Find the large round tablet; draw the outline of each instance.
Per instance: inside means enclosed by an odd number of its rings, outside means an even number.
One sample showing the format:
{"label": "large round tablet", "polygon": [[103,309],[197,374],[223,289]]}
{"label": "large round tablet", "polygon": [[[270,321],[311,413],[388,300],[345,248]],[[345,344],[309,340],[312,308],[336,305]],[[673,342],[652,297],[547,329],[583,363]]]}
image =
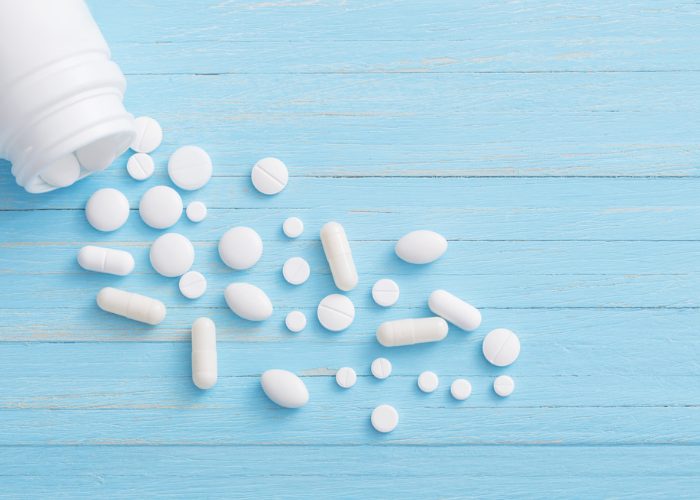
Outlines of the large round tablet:
{"label": "large round tablet", "polygon": [[142,196],[139,207],[139,213],[143,221],[149,226],[158,229],[164,229],[170,227],[176,223],[182,215],[183,205],[180,195],[173,189],[167,186],[160,185],[151,188]]}
{"label": "large round tablet", "polygon": [[82,167],[90,171],[98,171],[106,169],[113,162],[117,155],[127,148],[121,143],[124,139],[121,135],[109,136],[91,143],[77,150],[75,154]]}
{"label": "large round tablet", "polygon": [[460,378],[461,379],[455,379],[452,383],[450,389],[451,394],[454,399],[462,401],[467,399],[471,395],[472,389],[472,385],[468,380]]}
{"label": "large round tablet", "polygon": [[236,270],[244,270],[249,268],[256,264],[262,256],[263,250],[263,243],[257,232],[250,227],[238,226],[227,231],[221,238],[218,245],[218,250],[221,258],[226,265]]}
{"label": "large round tablet", "polygon": [[206,218],[207,214],[207,207],[203,202],[199,201],[194,201],[187,204],[186,212],[187,218],[191,221],[196,223],[200,222]]}
{"label": "large round tablet", "polygon": [[195,254],[193,246],[189,239],[178,233],[166,233],[155,240],[151,246],[149,255],[152,266],[159,274],[168,277],[174,277],[183,275],[190,269],[194,261]]}
{"label": "large round tablet", "polygon": [[494,380],[493,387],[496,394],[501,397],[506,397],[511,395],[514,390],[515,386],[515,382],[510,376],[506,375],[501,375]]}
{"label": "large round tablet", "polygon": [[268,157],[260,160],[255,164],[252,170],[251,175],[252,182],[255,188],[260,192],[267,195],[273,195],[282,191],[288,183],[288,170],[285,164],[281,160],[272,157]]}
{"label": "large round tablet", "polygon": [[283,276],[287,282],[293,285],[300,285],[307,281],[310,275],[310,267],[307,261],[300,257],[292,257],[285,262],[283,266]]}
{"label": "large round tablet", "polygon": [[129,214],[129,204],[127,198],[118,190],[111,188],[104,188],[95,192],[90,198],[87,203],[85,211],[88,222],[96,229],[102,231],[113,231],[119,228],[127,221]]}
{"label": "large round tablet", "polygon": [[373,285],[371,293],[375,303],[383,307],[389,307],[395,304],[399,300],[400,290],[398,284],[394,281],[390,279],[380,279]]}
{"label": "large round tablet", "polygon": [[135,119],[134,125],[135,127],[135,136],[130,146],[131,149],[139,153],[150,153],[160,146],[163,138],[163,133],[160,124],[153,118],[146,116],[142,116]]}
{"label": "large round tablet", "polygon": [[283,231],[286,236],[290,238],[297,238],[302,234],[304,230],[304,226],[303,222],[300,218],[296,217],[289,217],[284,221],[283,226]]}
{"label": "large round tablet", "polygon": [[182,189],[189,190],[194,190],[202,188],[211,179],[213,167],[211,159],[205,150],[197,146],[189,145],[181,147],[174,152],[171,156],[168,163],[168,173],[173,183]]}
{"label": "large round tablet", "polygon": [[419,375],[418,380],[418,386],[421,391],[425,393],[432,393],[438,388],[439,384],[439,378],[434,372],[430,371],[424,371]]}
{"label": "large round tablet", "polygon": [[385,379],[389,377],[392,371],[392,365],[390,361],[385,358],[381,357],[375,359],[371,364],[371,372],[374,377],[381,380]]}
{"label": "large round tablet", "polygon": [[143,153],[136,153],[129,158],[127,162],[127,173],[135,180],[142,181],[148,179],[154,173],[155,167],[154,160],[149,154]]}
{"label": "large round tablet", "polygon": [[40,176],[42,180],[51,185],[57,187],[66,187],[71,185],[80,178],[81,166],[74,154],[69,154],[55,161],[41,172]]}
{"label": "large round tablet", "polygon": [[386,404],[384,404],[377,407],[372,411],[371,420],[372,425],[378,432],[387,433],[393,431],[399,423],[399,414],[393,406]]}
{"label": "large round tablet", "polygon": [[302,311],[295,310],[288,313],[285,318],[285,324],[288,329],[293,333],[297,333],[301,331],[305,328],[307,324],[307,320],[305,315]]}
{"label": "large round tablet", "polygon": [[356,372],[353,368],[349,367],[341,367],[336,373],[335,377],[336,379],[336,383],[341,387],[346,389],[351,387],[355,385],[357,378]]}
{"label": "large round tablet", "polygon": [[323,327],[331,331],[338,332],[348,328],[353,322],[355,315],[355,311],[354,304],[347,296],[339,294],[331,294],[322,299],[317,308],[317,314],[319,321]]}
{"label": "large round tablet", "polygon": [[519,355],[520,351],[520,342],[516,334],[509,329],[501,328],[490,331],[483,340],[482,349],[484,356],[491,364],[501,367],[507,366],[515,362]]}
{"label": "large round tablet", "polygon": [[197,271],[188,271],[180,277],[179,284],[179,288],[183,296],[190,299],[195,299],[201,297],[206,292],[207,286],[207,280],[202,274]]}

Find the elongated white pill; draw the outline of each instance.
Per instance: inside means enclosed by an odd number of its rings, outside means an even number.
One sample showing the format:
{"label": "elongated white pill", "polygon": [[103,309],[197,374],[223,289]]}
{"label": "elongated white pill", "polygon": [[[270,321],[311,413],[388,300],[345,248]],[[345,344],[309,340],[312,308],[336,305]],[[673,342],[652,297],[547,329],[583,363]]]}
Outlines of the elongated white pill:
{"label": "elongated white pill", "polygon": [[110,287],[105,287],[98,292],[97,299],[97,304],[102,310],[140,322],[156,325],[163,321],[166,315],[166,307],[161,301],[142,295]]}
{"label": "elongated white pill", "polygon": [[267,294],[261,289],[251,284],[242,282],[230,283],[225,290],[225,300],[230,309],[236,314],[242,318],[251,321],[261,321],[265,320],[271,316],[273,311],[273,306]]}
{"label": "elongated white pill", "polygon": [[482,318],[479,310],[473,306],[450,293],[444,290],[436,290],[430,295],[428,303],[429,307],[432,312],[465,331],[471,331],[475,330],[480,326]]}
{"label": "elongated white pill", "polygon": [[386,347],[402,346],[443,340],[447,336],[448,330],[448,326],[444,319],[437,317],[431,317],[427,318],[422,318],[398,320],[385,322],[380,325],[376,332],[376,336],[379,343]]}
{"label": "elongated white pill", "polygon": [[426,264],[434,261],[443,255],[447,248],[448,244],[447,240],[441,235],[435,232],[427,230],[419,230],[408,233],[397,242],[395,249],[397,256],[408,263],[417,264]]}
{"label": "elongated white pill", "polygon": [[208,389],[212,387],[216,384],[218,376],[216,334],[216,327],[214,322],[210,319],[206,317],[200,317],[193,323],[191,332],[192,332],[191,342],[192,350],[192,379],[195,385],[201,389]]}
{"label": "elongated white pill", "polygon": [[352,255],[351,249],[344,229],[342,225],[336,222],[328,222],[322,228],[320,233],[323,249],[331,271],[335,284],[340,290],[349,291],[355,288],[358,282],[358,276]]}
{"label": "elongated white pill", "polygon": [[309,393],[303,381],[293,373],[285,370],[277,369],[272,369],[264,372],[261,377],[261,383],[263,390],[269,399],[278,405],[285,408],[298,408],[303,406],[309,401]]}
{"label": "elongated white pill", "polygon": [[126,276],[133,271],[135,264],[133,257],[129,252],[108,248],[88,245],[81,248],[77,258],[79,264],[83,269],[91,271],[122,276]]}

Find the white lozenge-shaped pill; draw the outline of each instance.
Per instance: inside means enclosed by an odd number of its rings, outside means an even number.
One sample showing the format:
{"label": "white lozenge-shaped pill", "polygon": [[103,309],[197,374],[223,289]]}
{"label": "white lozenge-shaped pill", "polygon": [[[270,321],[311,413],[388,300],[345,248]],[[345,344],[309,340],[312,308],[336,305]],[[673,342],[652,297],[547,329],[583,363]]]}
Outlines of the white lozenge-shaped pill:
{"label": "white lozenge-shaped pill", "polygon": [[508,366],[516,361],[520,352],[520,343],[519,339],[515,333],[508,329],[502,328],[498,328],[488,333],[484,339],[482,345],[482,350],[485,357],[491,364],[501,367]]}
{"label": "white lozenge-shaped pill", "polygon": [[288,313],[285,318],[285,324],[289,331],[296,333],[303,331],[307,324],[307,320],[305,314],[300,311],[296,310]]}
{"label": "white lozenge-shaped pill", "polygon": [[175,224],[180,219],[183,209],[183,204],[180,195],[173,189],[167,186],[161,185],[150,188],[142,197],[139,206],[139,213],[143,221],[149,226],[156,229],[163,229],[168,228]]}
{"label": "white lozenge-shaped pill", "polygon": [[183,296],[190,299],[197,299],[205,294],[207,287],[207,281],[205,277],[197,271],[188,271],[180,277],[179,284],[178,282],[179,289]]}
{"label": "white lozenge-shaped pill", "polygon": [[337,371],[335,376],[336,382],[339,386],[346,389],[354,386],[357,380],[357,376],[355,370],[350,367],[342,367]]}
{"label": "white lozenge-shaped pill", "polygon": [[480,326],[482,318],[480,311],[473,306],[450,293],[444,290],[435,290],[430,296],[428,302],[429,307],[432,312],[465,331],[471,331],[475,330]]}
{"label": "white lozenge-shaped pill", "polygon": [[163,321],[166,315],[166,307],[161,301],[142,295],[110,287],[106,287],[99,291],[97,297],[97,304],[102,310],[140,322],[156,325]]}
{"label": "white lozenge-shaped pill", "polygon": [[376,336],[379,343],[386,347],[410,345],[420,343],[440,341],[446,337],[448,332],[448,326],[444,319],[437,317],[429,317],[427,318],[421,318],[398,320],[385,322],[380,325],[376,332]]}
{"label": "white lozenge-shaped pill", "polygon": [[223,262],[230,267],[236,270],[244,270],[249,268],[256,264],[262,256],[263,250],[263,243],[257,232],[250,227],[238,226],[227,231],[221,238],[218,245],[219,254]]}
{"label": "white lozenge-shaped pill", "polygon": [[297,238],[302,234],[304,230],[304,226],[303,222],[300,218],[296,217],[289,217],[284,221],[283,226],[283,231],[286,236],[290,238]]}
{"label": "white lozenge-shaped pill", "polygon": [[42,170],[40,176],[42,180],[51,185],[57,187],[66,187],[71,185],[79,179],[81,171],[80,163],[74,154],[68,154],[52,163]]}
{"label": "white lozenge-shaped pill", "polygon": [[427,230],[418,230],[409,233],[402,237],[397,243],[395,247],[395,251],[398,257],[409,263],[416,264],[425,264],[430,263],[436,260],[444,254],[448,246],[447,240],[441,235],[435,232]]}
{"label": "white lozenge-shaped pill", "polygon": [[468,380],[459,378],[461,379],[455,379],[452,383],[450,389],[451,394],[454,399],[462,401],[467,399],[471,395],[472,389],[472,385]]}
{"label": "white lozenge-shaped pill", "polygon": [[198,223],[202,221],[206,218],[207,214],[207,207],[203,202],[199,201],[193,201],[187,205],[186,212],[187,218],[192,222]]}
{"label": "white lozenge-shaped pill", "polygon": [[399,423],[399,415],[396,409],[392,405],[384,404],[377,407],[372,411],[371,418],[371,424],[378,432],[387,433],[393,431]]}
{"label": "white lozenge-shaped pill", "polygon": [[201,188],[208,183],[212,175],[213,167],[211,159],[206,151],[197,146],[190,145],[181,147],[174,152],[171,156],[168,163],[168,173],[173,183],[182,189],[187,190],[196,190]]}
{"label": "white lozenge-shaped pill", "polygon": [[292,257],[285,262],[283,266],[283,276],[287,282],[293,285],[300,285],[307,281],[310,275],[310,267],[307,261],[300,257]]}
{"label": "white lozenge-shaped pill", "polygon": [[251,179],[254,186],[259,192],[268,195],[273,195],[282,191],[286,186],[288,182],[288,170],[285,164],[279,159],[272,157],[267,157],[258,161],[254,166],[251,172]]}
{"label": "white lozenge-shaped pill", "polygon": [[129,203],[124,194],[117,190],[112,188],[104,188],[97,191],[91,196],[86,205],[85,211],[87,220],[95,229],[106,232],[113,231],[124,225],[128,218],[129,214]]}
{"label": "white lozenge-shaped pill", "polygon": [[184,236],[178,233],[166,233],[155,240],[151,246],[149,256],[152,267],[161,275],[167,277],[176,277],[185,274],[193,265],[195,257],[195,252],[192,243]]}
{"label": "white lozenge-shaped pill", "polygon": [[133,257],[129,252],[108,248],[88,245],[81,248],[77,258],[79,264],[83,269],[91,271],[122,276],[126,276],[133,271],[135,264]]}
{"label": "white lozenge-shaped pill", "polygon": [[392,365],[390,361],[385,358],[381,357],[375,359],[371,364],[371,372],[374,377],[381,380],[388,378],[392,372]]}
{"label": "white lozenge-shaped pill", "polygon": [[354,304],[347,296],[339,294],[331,294],[322,299],[317,308],[317,316],[322,326],[331,331],[338,332],[344,330],[350,326],[354,320],[355,314]]}
{"label": "white lozenge-shaped pill", "polygon": [[394,281],[390,279],[379,279],[373,286],[371,292],[372,297],[375,303],[383,307],[389,307],[393,305],[398,301],[400,294],[400,290],[398,284]]}
{"label": "white lozenge-shaped pill", "polygon": [[127,162],[127,173],[135,180],[142,181],[151,177],[155,169],[154,159],[148,154],[144,153],[136,153],[129,158]]}
{"label": "white lozenge-shaped pill", "polygon": [[261,384],[264,392],[271,401],[284,408],[299,408],[305,405],[309,399],[309,393],[304,383],[300,378],[290,371],[278,369],[272,369],[264,372],[261,377]]}
{"label": "white lozenge-shaped pill", "polygon": [[225,291],[225,300],[230,309],[241,318],[251,321],[263,321],[269,318],[272,314],[273,310],[273,306],[268,296],[263,290],[252,284],[241,282],[236,282],[228,285]]}
{"label": "white lozenge-shaped pill", "polygon": [[358,284],[358,276],[352,255],[351,249],[344,229],[342,225],[336,222],[328,222],[322,228],[320,233],[323,249],[331,271],[336,287],[344,291],[350,291]]}
{"label": "white lozenge-shaped pill", "polygon": [[163,133],[160,124],[153,118],[146,116],[141,116],[136,118],[134,122],[135,130],[135,136],[130,146],[131,149],[139,153],[150,153],[159,147],[163,138]]}
{"label": "white lozenge-shaped pill", "polygon": [[430,371],[424,371],[419,375],[417,383],[420,390],[425,393],[432,393],[438,388],[439,384],[439,378],[434,372]]}
{"label": "white lozenge-shaped pill", "polygon": [[510,376],[506,375],[501,375],[494,380],[493,387],[496,394],[501,397],[506,397],[510,396],[513,392],[515,387],[515,382]]}
{"label": "white lozenge-shaped pill", "polygon": [[214,322],[210,318],[204,317],[200,317],[192,324],[191,348],[192,380],[197,387],[201,389],[208,389],[212,387],[216,384],[218,376],[217,350],[216,339],[216,327]]}

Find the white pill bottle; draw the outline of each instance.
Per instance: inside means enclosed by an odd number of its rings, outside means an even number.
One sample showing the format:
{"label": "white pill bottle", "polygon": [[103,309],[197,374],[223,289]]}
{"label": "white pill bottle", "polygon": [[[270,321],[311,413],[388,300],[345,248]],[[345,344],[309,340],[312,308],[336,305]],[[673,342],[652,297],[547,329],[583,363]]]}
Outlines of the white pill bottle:
{"label": "white pill bottle", "polygon": [[108,167],[114,159],[126,150],[134,137],[134,117],[126,111],[122,101],[127,82],[119,67],[111,60],[108,46],[83,0],[0,0],[0,158],[10,160],[17,183],[31,193],[40,193],[66,186],[91,173]]}

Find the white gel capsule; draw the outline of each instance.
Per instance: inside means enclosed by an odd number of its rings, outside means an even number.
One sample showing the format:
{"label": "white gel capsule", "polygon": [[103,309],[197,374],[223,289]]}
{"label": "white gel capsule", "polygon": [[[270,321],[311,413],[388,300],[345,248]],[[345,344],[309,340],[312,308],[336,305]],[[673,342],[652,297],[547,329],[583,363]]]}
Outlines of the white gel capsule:
{"label": "white gel capsule", "polygon": [[79,264],[83,269],[91,271],[122,276],[126,276],[133,271],[135,264],[133,257],[129,252],[108,248],[88,245],[81,248],[77,258]]}
{"label": "white gel capsule", "polygon": [[208,389],[216,385],[218,372],[217,363],[216,332],[215,323],[210,319],[206,317],[200,317],[193,323],[191,340],[192,346],[192,378],[195,385],[201,389]]}
{"label": "white gel capsule", "polygon": [[272,314],[273,310],[273,306],[267,294],[261,289],[251,284],[242,282],[230,283],[225,290],[225,300],[230,309],[241,318],[251,321],[263,321],[269,318]]}
{"label": "white gel capsule", "polygon": [[264,372],[261,377],[261,383],[263,390],[269,399],[278,405],[285,408],[298,408],[303,406],[309,401],[309,393],[303,381],[293,373],[285,370],[277,369],[272,369]]}
{"label": "white gel capsule", "polygon": [[385,322],[380,325],[376,332],[376,336],[379,343],[386,347],[401,346],[410,345],[419,343],[432,342],[443,340],[447,336],[448,330],[448,325],[444,319],[437,317],[430,317],[428,318],[422,318],[398,320]]}
{"label": "white gel capsule", "polygon": [[436,290],[430,295],[428,303],[429,307],[432,312],[465,331],[471,331],[475,330],[480,326],[482,318],[480,311],[470,304],[462,300],[450,293],[444,290]]}
{"label": "white gel capsule", "polygon": [[358,276],[347,237],[344,229],[342,225],[336,222],[328,222],[322,228],[320,233],[323,249],[331,271],[335,284],[340,290],[349,291],[354,289],[358,282]]}
{"label": "white gel capsule", "polygon": [[156,325],[163,321],[166,315],[166,307],[161,301],[142,295],[110,287],[106,287],[99,291],[97,297],[97,304],[102,310],[140,322]]}

